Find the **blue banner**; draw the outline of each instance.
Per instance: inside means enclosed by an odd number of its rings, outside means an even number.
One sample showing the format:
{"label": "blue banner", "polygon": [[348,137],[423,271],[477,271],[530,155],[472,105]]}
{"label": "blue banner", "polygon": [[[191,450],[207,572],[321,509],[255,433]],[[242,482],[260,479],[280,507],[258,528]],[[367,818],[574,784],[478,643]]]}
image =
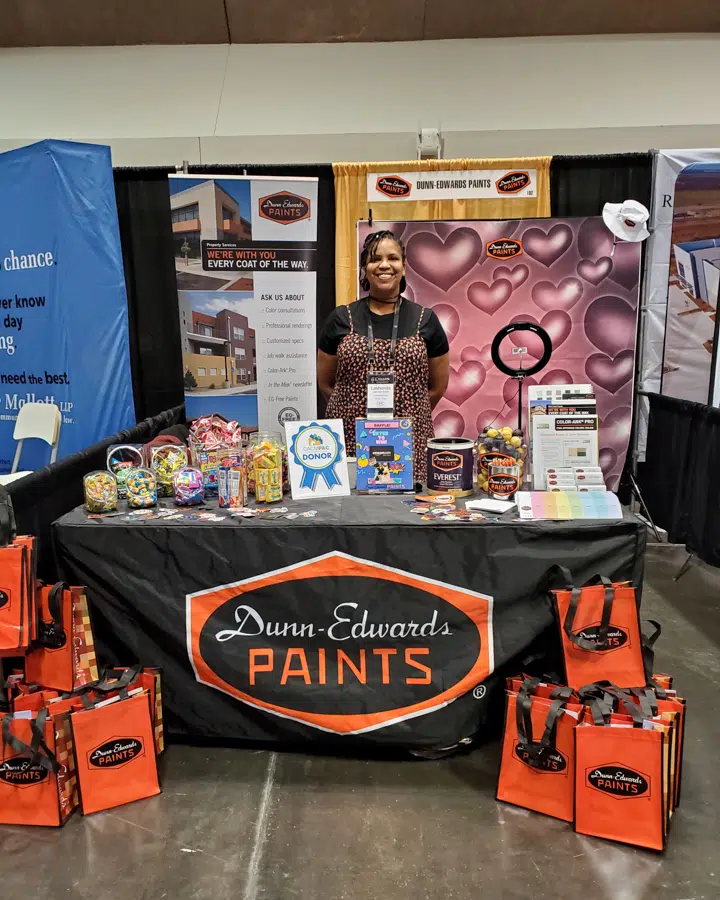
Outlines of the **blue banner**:
{"label": "blue banner", "polygon": [[[26,402],[56,403],[62,414],[58,459],[82,449],[133,424],[134,414],[129,357],[127,306],[110,152],[108,147],[61,141],[45,141],[0,155],[0,474],[10,471],[15,445],[12,435],[17,414]],[[19,469],[35,469],[49,463],[50,447],[39,441],[26,441]]]}

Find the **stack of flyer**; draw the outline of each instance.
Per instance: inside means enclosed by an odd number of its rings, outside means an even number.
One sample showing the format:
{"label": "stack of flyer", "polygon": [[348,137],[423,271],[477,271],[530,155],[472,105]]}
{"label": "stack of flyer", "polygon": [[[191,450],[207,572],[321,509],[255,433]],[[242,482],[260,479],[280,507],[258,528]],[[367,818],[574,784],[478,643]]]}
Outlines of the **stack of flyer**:
{"label": "stack of flyer", "polygon": [[595,470],[599,466],[598,423],[597,406],[592,384],[572,384],[568,385],[531,385],[528,390],[531,442],[530,454],[533,490],[547,490],[546,475],[548,469],[559,471],[580,469]]}
{"label": "stack of flyer", "polygon": [[584,492],[606,491],[603,473],[599,466],[592,467],[573,467],[549,468],[545,470],[545,478],[546,490],[557,492],[579,491]]}

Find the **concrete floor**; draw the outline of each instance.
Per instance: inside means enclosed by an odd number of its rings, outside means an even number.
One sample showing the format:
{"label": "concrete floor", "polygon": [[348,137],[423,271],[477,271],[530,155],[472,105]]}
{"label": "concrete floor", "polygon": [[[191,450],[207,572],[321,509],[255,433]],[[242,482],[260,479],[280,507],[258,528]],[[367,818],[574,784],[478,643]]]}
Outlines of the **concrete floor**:
{"label": "concrete floor", "polygon": [[164,792],[161,796],[86,818],[75,816],[63,830],[0,828],[0,868],[3,900],[26,900],[30,897],[112,900],[127,896],[137,900],[371,900],[639,900],[717,900],[720,896],[720,768],[716,759],[720,738],[720,572],[692,568],[677,586],[670,579],[686,555],[680,548],[650,547],[643,614],[662,620],[664,631],[658,647],[657,670],[673,673],[689,704],[682,805],[674,821],[668,850],[664,856],[576,835],[563,823],[497,803],[494,798],[498,759],[497,745],[482,747],[466,755],[437,762],[360,760],[243,750],[171,746],[164,761]]}

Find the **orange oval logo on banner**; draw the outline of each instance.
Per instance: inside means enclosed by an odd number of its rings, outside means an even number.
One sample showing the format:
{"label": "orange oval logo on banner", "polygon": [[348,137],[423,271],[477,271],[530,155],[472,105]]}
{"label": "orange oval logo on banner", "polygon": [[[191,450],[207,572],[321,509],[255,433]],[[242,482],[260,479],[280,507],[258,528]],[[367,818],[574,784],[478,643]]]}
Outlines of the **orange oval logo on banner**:
{"label": "orange oval logo on banner", "polygon": [[496,181],[496,188],[499,194],[510,194],[517,193],[531,184],[531,179],[528,172],[511,172]]}
{"label": "orange oval logo on banner", "polygon": [[507,259],[523,254],[522,241],[509,238],[501,238],[486,244],[486,252],[487,256],[497,259]]}
{"label": "orange oval logo on banner", "polygon": [[309,200],[296,194],[286,191],[282,191],[259,199],[259,215],[263,218],[285,225],[304,220],[311,216],[311,205]]}
{"label": "orange oval logo on banner", "polygon": [[395,198],[400,197],[409,197],[412,189],[410,182],[398,176],[382,176],[377,179],[376,185],[376,189],[387,196]]}
{"label": "orange oval logo on banner", "polygon": [[493,670],[492,597],[335,551],[302,563],[187,596],[188,649],[197,680],[267,712],[338,734],[363,733],[436,710],[480,684]]}

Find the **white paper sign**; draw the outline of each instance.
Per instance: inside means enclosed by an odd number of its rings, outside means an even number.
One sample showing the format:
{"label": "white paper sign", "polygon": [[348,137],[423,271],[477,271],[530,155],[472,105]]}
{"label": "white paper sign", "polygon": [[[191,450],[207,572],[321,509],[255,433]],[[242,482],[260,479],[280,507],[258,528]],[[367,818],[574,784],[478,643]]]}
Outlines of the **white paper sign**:
{"label": "white paper sign", "polygon": [[411,172],[372,172],[367,175],[367,202],[407,201],[412,200],[475,199],[520,198],[535,197],[537,188],[537,171],[533,169],[517,170],[454,170]]}
{"label": "white paper sign", "polygon": [[285,429],[288,452],[288,463],[292,497],[294,500],[311,498],[349,496],[350,492],[349,478],[344,439],[344,428],[342,420],[286,421]]}

